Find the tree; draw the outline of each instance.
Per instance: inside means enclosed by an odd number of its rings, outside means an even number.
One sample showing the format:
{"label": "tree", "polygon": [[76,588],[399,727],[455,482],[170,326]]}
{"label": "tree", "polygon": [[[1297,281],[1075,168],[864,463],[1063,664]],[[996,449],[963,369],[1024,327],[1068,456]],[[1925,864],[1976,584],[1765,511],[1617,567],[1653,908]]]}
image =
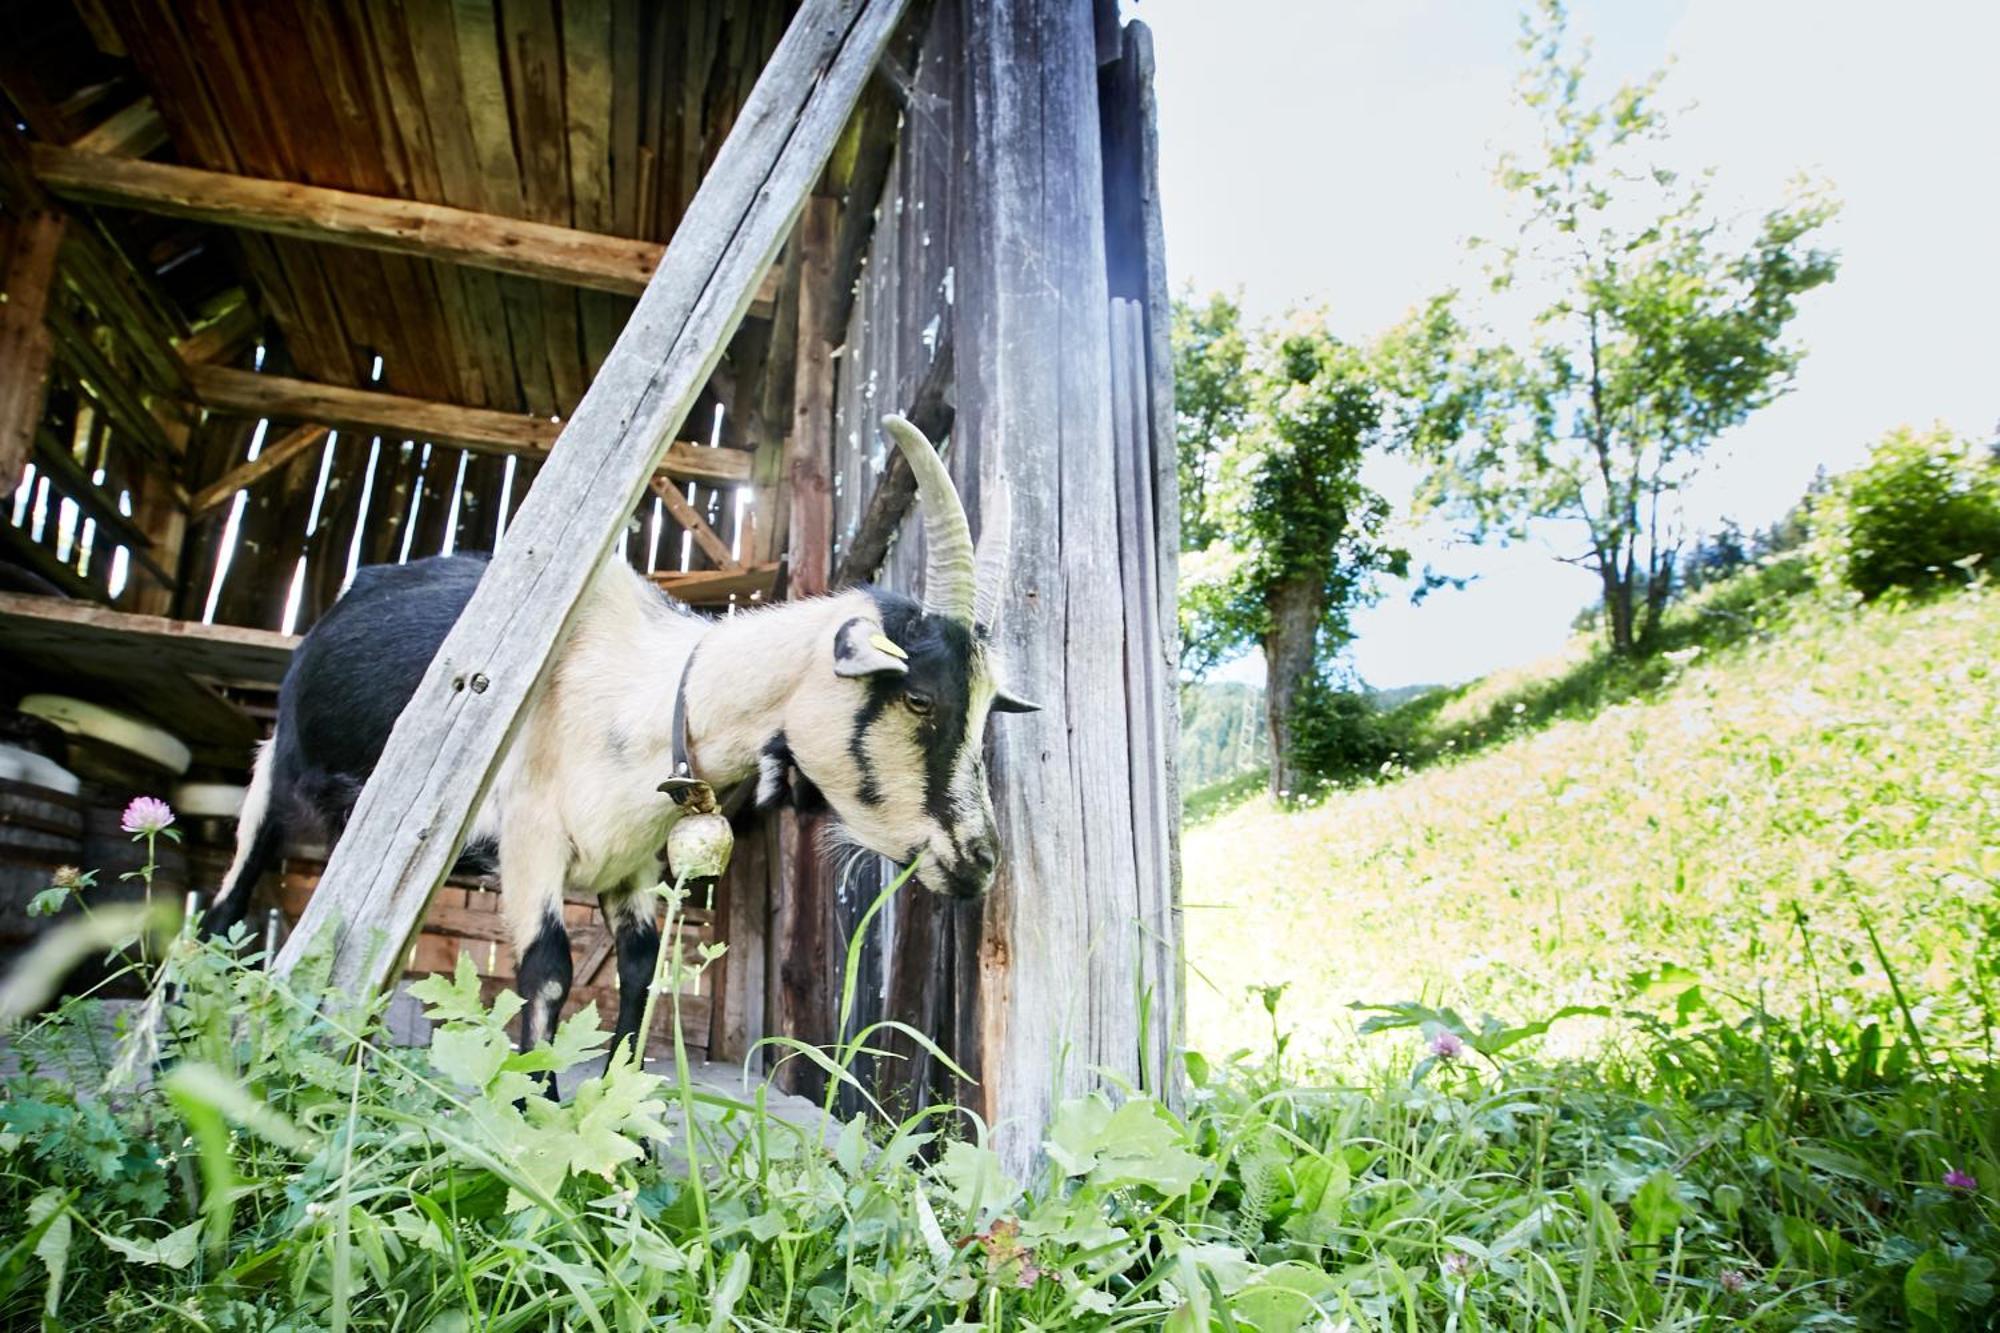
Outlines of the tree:
{"label": "tree", "polygon": [[1220,293],[1213,293],[1203,303],[1187,298],[1174,302],[1172,328],[1182,547],[1186,550],[1203,550],[1220,536],[1209,502],[1223,451],[1242,434],[1249,413],[1248,348],[1236,302]]}
{"label": "tree", "polygon": [[1177,374],[1199,373],[1176,381],[1184,497],[1194,497],[1182,521],[1189,551],[1182,564],[1183,669],[1193,677],[1256,646],[1267,661],[1265,701],[1273,794],[1294,794],[1305,787],[1295,744],[1300,705],[1325,682],[1332,656],[1348,637],[1348,615],[1368,596],[1377,572],[1405,573],[1409,556],[1383,538],[1390,506],[1360,480],[1368,448],[1386,440],[1396,421],[1373,349],[1347,345],[1331,335],[1317,316],[1293,321],[1287,328],[1247,337],[1233,301],[1214,296],[1204,304],[1181,302],[1175,317]]}
{"label": "tree", "polygon": [[1689,178],[1650,160],[1669,128],[1657,104],[1662,74],[1621,88],[1601,104],[1584,100],[1587,48],[1572,50],[1561,0],[1547,0],[1524,21],[1522,98],[1541,118],[1544,142],[1532,160],[1510,155],[1501,162],[1501,183],[1525,205],[1517,241],[1500,252],[1490,271],[1496,293],[1552,293],[1518,343],[1463,344],[1449,360],[1464,430],[1427,454],[1431,468],[1420,500],[1472,521],[1474,537],[1522,535],[1537,520],[1566,520],[1582,526],[1588,549],[1573,559],[1598,574],[1611,651],[1630,656],[1649,643],[1672,591],[1680,537],[1672,500],[1717,437],[1790,389],[1802,352],[1783,338],[1802,294],[1833,279],[1837,258],[1808,241],[1836,210],[1823,194],[1806,190],[1764,215],[1747,236],[1711,214],[1702,177]]}

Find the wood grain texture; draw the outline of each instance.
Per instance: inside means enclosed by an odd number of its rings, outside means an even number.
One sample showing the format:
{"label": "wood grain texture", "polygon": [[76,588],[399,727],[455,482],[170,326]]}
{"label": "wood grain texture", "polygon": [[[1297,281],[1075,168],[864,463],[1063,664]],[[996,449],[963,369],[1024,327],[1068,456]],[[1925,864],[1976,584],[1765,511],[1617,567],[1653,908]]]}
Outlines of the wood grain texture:
{"label": "wood grain texture", "polygon": [[796,15],[674,236],[670,249],[602,371],[570,421],[469,604],[405,709],[305,917],[276,964],[285,972],[324,930],[335,936],[335,985],[380,985],[389,977],[451,862],[503,750],[562,638],[573,611],[713,367],[840,131],[902,7],[898,0],[810,0]]}
{"label": "wood grain texture", "polygon": [[1088,7],[1054,0],[998,0],[963,7],[966,150],[958,252],[958,442],[975,448],[981,489],[1004,486],[1010,494],[1014,561],[997,638],[1016,687],[1044,704],[1041,714],[1009,718],[993,732],[994,790],[1005,845],[1000,876],[985,905],[976,1012],[982,1105],[1003,1158],[1017,1171],[1033,1157],[1052,1099],[1088,1086],[1095,1070],[1136,1081],[1141,1072],[1137,996],[1141,943],[1130,906],[1136,874],[1129,766],[1156,761],[1134,745],[1128,728],[1110,371],[1103,189],[1095,29]]}
{"label": "wood grain texture", "polygon": [[194,520],[199,520],[231,499],[237,492],[253,485],[262,478],[290,463],[324,441],[328,433],[328,427],[306,424],[297,427],[264,446],[256,459],[247,462],[194,494],[189,501],[189,517]]}
{"label": "wood grain texture", "polygon": [[650,483],[650,487],[681,527],[692,534],[694,541],[711,559],[719,571],[740,572],[743,567],[731,550],[705,518],[680,491],[679,485],[655,474]]}
{"label": "wood grain texture", "polygon": [[0,498],[12,495],[32,449],[35,431],[42,414],[54,344],[45,320],[66,222],[58,214],[40,213],[27,216],[13,230],[12,246],[0,284],[5,301],[0,303]]}
{"label": "wood grain texture", "polygon": [[[540,458],[548,454],[564,428],[544,418],[432,401],[216,366],[193,366],[187,372],[198,402],[214,411],[245,416],[318,423],[410,439],[447,443],[478,451]],[[746,450],[714,449],[676,440],[662,460],[661,473],[671,478],[711,484],[737,484],[749,479],[751,460]]]}
{"label": "wood grain texture", "polygon": [[85,152],[37,144],[33,156],[38,177],[58,197],[275,234],[439,260],[627,295],[643,291],[664,250],[659,244],[439,205]]}

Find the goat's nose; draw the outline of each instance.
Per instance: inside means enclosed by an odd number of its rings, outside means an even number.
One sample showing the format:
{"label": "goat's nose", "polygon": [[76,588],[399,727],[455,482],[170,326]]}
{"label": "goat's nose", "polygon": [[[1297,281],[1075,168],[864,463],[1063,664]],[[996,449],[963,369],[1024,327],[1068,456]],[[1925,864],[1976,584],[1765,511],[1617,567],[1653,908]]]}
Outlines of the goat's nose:
{"label": "goat's nose", "polygon": [[975,843],[970,850],[968,858],[971,866],[976,873],[983,878],[989,878],[996,872],[999,861],[999,848],[996,840],[982,840]]}

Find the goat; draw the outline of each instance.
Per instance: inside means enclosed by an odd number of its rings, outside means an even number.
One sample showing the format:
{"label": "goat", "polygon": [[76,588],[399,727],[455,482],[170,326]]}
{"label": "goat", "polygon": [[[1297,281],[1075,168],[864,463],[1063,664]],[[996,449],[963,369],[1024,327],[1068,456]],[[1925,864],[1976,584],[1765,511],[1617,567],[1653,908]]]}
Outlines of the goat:
{"label": "goat", "polygon": [[[975,553],[965,512],[936,450],[916,427],[893,415],[883,423],[916,478],[927,546],[923,602],[870,586],[709,620],[676,603],[614,556],[585,590],[571,628],[505,753],[474,822],[462,862],[498,870],[504,919],[516,954],[522,1050],[547,1037],[572,985],[572,959],[561,909],[566,885],[596,895],[614,936],[620,993],[613,1048],[635,1041],[661,943],[650,888],[664,873],[660,852],[680,809],[660,788],[674,757],[676,698],[685,699],[685,753],[695,776],[720,791],[754,778],[760,806],[782,799],[830,807],[843,837],[896,862],[922,859],[915,876],[929,890],[961,898],[983,893],[997,869],[999,847],[982,751],[988,714],[1034,710],[998,684],[988,645],[1006,565],[1003,515]],[[337,838],[399,715],[484,572],[484,557],[452,556],[366,569],[297,647],[281,687],[276,725],[256,756],[232,863],[203,927],[223,933],[241,919],[254,886],[301,822]]]}

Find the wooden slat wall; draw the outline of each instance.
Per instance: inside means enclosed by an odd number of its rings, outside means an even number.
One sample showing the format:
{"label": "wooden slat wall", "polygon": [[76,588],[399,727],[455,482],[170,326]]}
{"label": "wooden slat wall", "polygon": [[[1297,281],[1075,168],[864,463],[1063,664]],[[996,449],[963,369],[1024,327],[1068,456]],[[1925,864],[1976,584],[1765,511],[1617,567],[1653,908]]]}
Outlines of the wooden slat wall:
{"label": "wooden slat wall", "polygon": [[[889,411],[907,412],[942,345],[953,336],[955,235],[950,174],[957,159],[955,108],[959,90],[955,54],[961,40],[958,8],[948,2],[937,6],[919,55],[913,89],[845,334],[836,404],[834,500],[835,560],[843,553],[889,460],[878,422]],[[979,909],[916,891],[901,894],[878,919],[877,940],[863,955],[857,1019],[862,1025],[886,1016],[900,1019],[960,1052],[955,978],[970,975],[952,965],[962,953],[969,961],[979,936]],[[882,1043],[903,1058],[877,1069],[878,1094],[912,1109],[962,1091],[919,1045],[891,1032]],[[853,862],[834,890],[837,957],[894,868],[876,857]],[[919,588],[923,554],[921,513],[911,510],[876,581],[908,592]],[[977,503],[977,459],[950,441],[946,459],[969,506]]]}
{"label": "wooden slat wall", "polygon": [[[936,343],[949,338],[957,371],[949,465],[979,531],[981,479],[1008,478],[1017,541],[1001,654],[1013,683],[1045,705],[1039,717],[998,719],[993,728],[995,792],[1006,850],[1002,880],[984,903],[952,904],[915,890],[902,895],[864,955],[862,1022],[891,1016],[931,1035],[981,1080],[977,1091],[959,1088],[916,1048],[878,1071],[878,1092],[906,1109],[955,1095],[989,1116],[1007,1159],[1025,1167],[1052,1089],[1084,1087],[1103,1069],[1169,1092],[1180,986],[1171,756],[1178,731],[1172,709],[1171,384],[1163,339],[1164,296],[1151,135],[1150,54],[1142,30],[1122,29],[1102,68],[1088,13],[1054,14],[1010,0],[940,0],[925,50],[947,56],[920,66],[839,362],[834,533],[852,536],[886,461],[873,425],[885,410],[907,410]],[[921,566],[920,514],[907,516],[877,582],[915,591]],[[836,936],[844,936],[885,876],[876,865],[836,889]],[[769,972],[797,965],[774,939]]]}

